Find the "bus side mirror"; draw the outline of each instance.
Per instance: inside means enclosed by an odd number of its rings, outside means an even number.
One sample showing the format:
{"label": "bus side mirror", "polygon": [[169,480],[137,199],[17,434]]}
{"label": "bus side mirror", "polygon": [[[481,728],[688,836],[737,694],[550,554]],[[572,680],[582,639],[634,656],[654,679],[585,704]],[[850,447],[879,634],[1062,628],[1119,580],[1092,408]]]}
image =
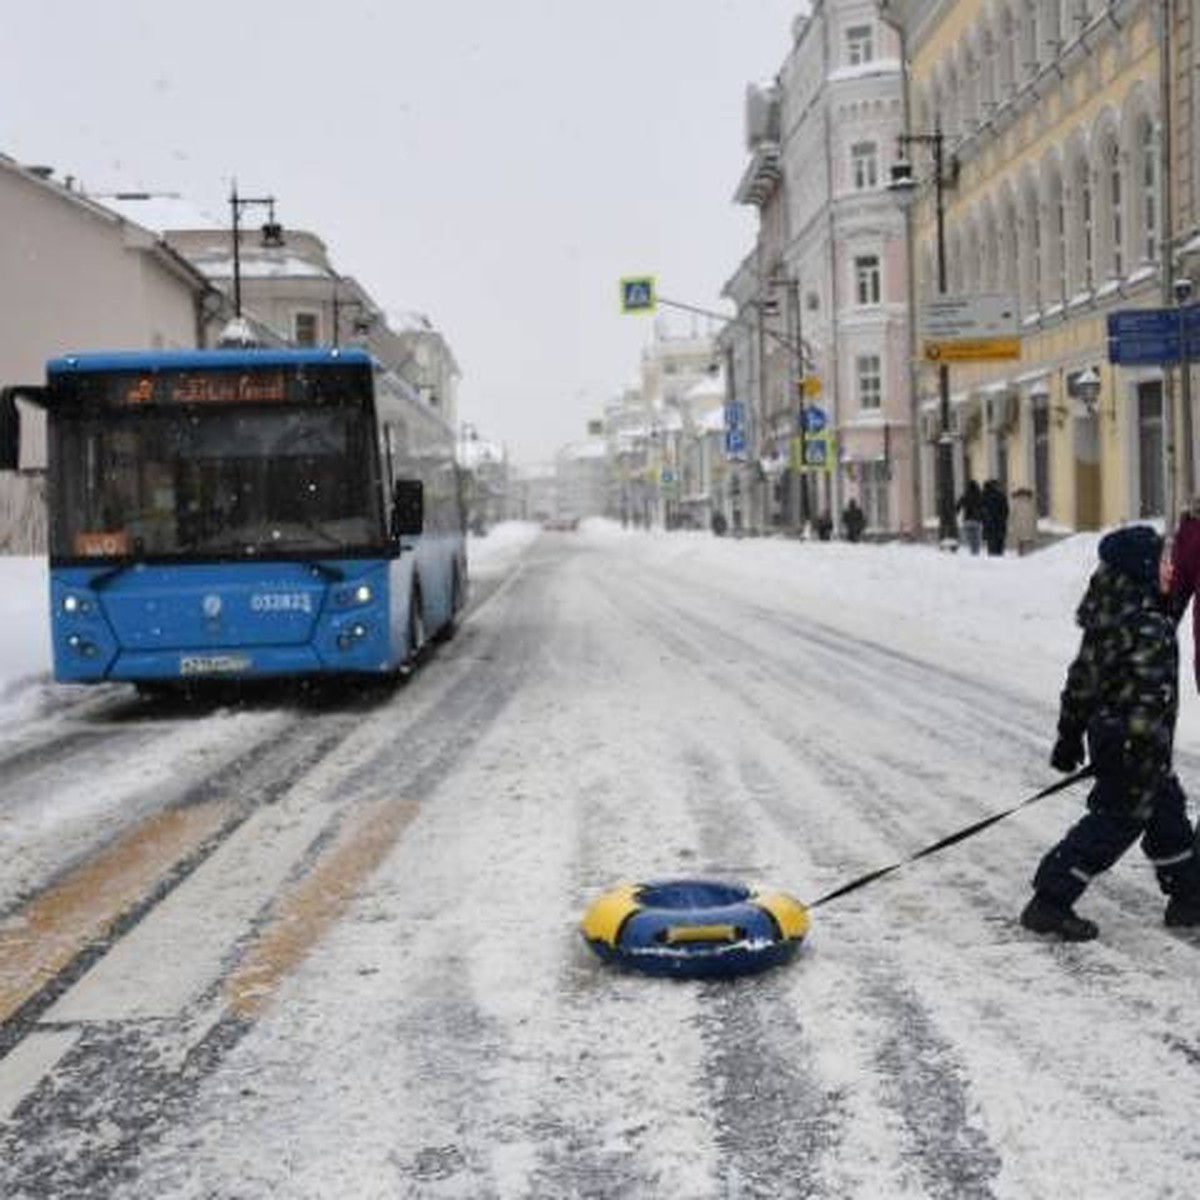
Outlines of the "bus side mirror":
{"label": "bus side mirror", "polygon": [[18,469],[20,462],[21,416],[17,403],[18,399],[40,406],[45,406],[44,388],[31,386],[15,386],[0,389],[0,470],[13,471]]}
{"label": "bus side mirror", "polygon": [[423,483],[419,480],[403,479],[395,482],[393,488],[391,520],[391,533],[393,538],[416,535],[422,533],[424,521],[424,508]]}

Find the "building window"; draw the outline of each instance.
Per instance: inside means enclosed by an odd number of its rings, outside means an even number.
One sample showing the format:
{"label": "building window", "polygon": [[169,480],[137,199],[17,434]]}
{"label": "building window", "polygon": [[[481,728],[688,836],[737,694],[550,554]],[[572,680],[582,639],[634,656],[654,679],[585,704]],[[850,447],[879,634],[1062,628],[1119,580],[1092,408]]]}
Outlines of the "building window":
{"label": "building window", "polygon": [[875,142],[862,142],[852,146],[851,155],[853,186],[855,190],[875,189],[878,185],[877,148]]}
{"label": "building window", "polygon": [[1123,239],[1124,234],[1123,194],[1119,155],[1116,140],[1109,142],[1106,148],[1110,198],[1110,233],[1112,241],[1111,252],[1112,276],[1119,278],[1124,274]]}
{"label": "building window", "polygon": [[859,65],[867,63],[873,60],[873,30],[870,25],[849,27],[846,33],[847,45],[847,58],[850,65]]}
{"label": "building window", "polygon": [[878,355],[859,355],[856,360],[856,368],[859,406],[861,410],[878,410],[881,405],[881,361]]}
{"label": "building window", "polygon": [[1034,454],[1034,487],[1037,513],[1039,517],[1046,518],[1050,516],[1049,500],[1050,492],[1050,421],[1048,405],[1044,398],[1034,403],[1032,412]]}
{"label": "building window", "polygon": [[881,298],[881,285],[879,257],[873,255],[856,257],[854,261],[855,267],[856,289],[857,302],[860,306],[880,304]]}
{"label": "building window", "polygon": [[313,312],[296,312],[293,317],[293,340],[296,346],[303,347],[315,347],[318,343],[319,323],[317,314]]}
{"label": "building window", "polygon": [[1094,277],[1094,217],[1089,165],[1082,158],[1077,165],[1077,188],[1079,199],[1080,227],[1080,255],[1078,283],[1081,287],[1090,288]]}
{"label": "building window", "polygon": [[1163,420],[1163,382],[1155,380],[1137,384],[1138,464],[1139,517],[1152,517],[1161,515],[1165,510],[1165,447]]}
{"label": "building window", "polygon": [[1155,262],[1158,256],[1158,191],[1155,140],[1153,124],[1148,118],[1141,122],[1139,148],[1141,160],[1142,220],[1144,234],[1142,243],[1144,261]]}
{"label": "building window", "polygon": [[890,463],[882,459],[860,462],[858,466],[861,506],[867,518],[867,528],[876,531],[887,530],[890,524],[889,501]]}

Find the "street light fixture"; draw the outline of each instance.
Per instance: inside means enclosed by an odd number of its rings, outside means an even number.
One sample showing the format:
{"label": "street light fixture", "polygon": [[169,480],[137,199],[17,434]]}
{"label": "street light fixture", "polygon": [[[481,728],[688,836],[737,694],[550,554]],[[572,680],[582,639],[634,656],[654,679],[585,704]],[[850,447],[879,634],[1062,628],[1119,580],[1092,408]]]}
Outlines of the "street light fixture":
{"label": "street light fixture", "polygon": [[[953,173],[948,177],[945,155],[945,136],[940,128],[931,133],[899,135],[898,141],[901,159],[892,165],[889,190],[906,213],[914,203],[917,186],[911,163],[903,156],[909,145],[927,146],[932,152],[936,219],[936,254],[939,296],[945,296],[948,291],[945,234],[944,188],[953,182]],[[938,449],[935,461],[935,479],[938,504],[939,541],[943,548],[954,550],[957,546],[950,409],[949,366],[943,362],[939,364],[939,428]]]}
{"label": "street light fixture", "polygon": [[235,319],[242,317],[241,293],[240,240],[240,221],[242,208],[256,205],[268,207],[268,219],[261,229],[262,245],[266,248],[278,248],[284,245],[283,227],[276,222],[274,208],[275,200],[274,196],[260,197],[243,197],[238,195],[236,181],[233,182],[229,201],[232,216],[233,273]]}
{"label": "street light fixture", "polygon": [[1089,415],[1095,413],[1101,387],[1101,380],[1097,371],[1092,367],[1088,367],[1075,378],[1074,385],[1075,392],[1082,401]]}

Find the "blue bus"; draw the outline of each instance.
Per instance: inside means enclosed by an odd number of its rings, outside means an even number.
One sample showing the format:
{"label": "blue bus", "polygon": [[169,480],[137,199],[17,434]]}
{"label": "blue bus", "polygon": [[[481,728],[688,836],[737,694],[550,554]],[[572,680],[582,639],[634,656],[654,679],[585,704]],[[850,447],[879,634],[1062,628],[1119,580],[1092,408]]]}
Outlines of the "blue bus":
{"label": "blue bus", "polygon": [[321,676],[393,676],[410,668],[428,638],[447,639],[468,596],[464,504],[451,427],[401,380],[361,350],[330,348],[91,353],[50,360],[44,386],[5,389],[0,407],[0,467],[16,467],[20,440],[19,398],[45,408],[48,444],[47,504],[54,677],[64,682],[130,681],[147,690],[212,681]]}

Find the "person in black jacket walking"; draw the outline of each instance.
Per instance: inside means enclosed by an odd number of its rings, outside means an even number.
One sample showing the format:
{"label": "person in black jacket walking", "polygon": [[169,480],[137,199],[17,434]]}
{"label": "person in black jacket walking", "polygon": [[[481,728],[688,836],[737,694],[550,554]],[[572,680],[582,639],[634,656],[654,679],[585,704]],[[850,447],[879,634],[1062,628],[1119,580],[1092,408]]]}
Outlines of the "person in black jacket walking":
{"label": "person in black jacket walking", "polygon": [[1169,897],[1164,916],[1167,926],[1200,926],[1200,870],[1182,788],[1172,769],[1172,749],[1178,702],[1176,622],[1170,601],[1172,566],[1162,538],[1149,526],[1132,526],[1109,533],[1099,544],[1099,562],[1075,617],[1083,632],[1080,650],[1069,668],[1061,699],[1057,739],[1051,755],[1052,766],[1065,773],[1075,771],[1085,759],[1085,737],[1096,779],[1087,799],[1087,813],[1039,863],[1033,881],[1034,895],[1021,914],[1021,924],[1037,934],[1054,934],[1067,941],[1086,941],[1098,936],[1097,924],[1074,913],[1073,907],[1094,877],[1112,867],[1137,839],[1154,867],[1161,890]]}
{"label": "person in black jacket walking", "polygon": [[1000,556],[1004,554],[1009,516],[1009,503],[997,480],[991,479],[985,482],[982,492],[982,511],[983,535],[989,556]]}
{"label": "person in black jacket walking", "polygon": [[856,499],[850,498],[842,513],[842,523],[846,539],[851,542],[859,542],[866,525],[866,518]]}
{"label": "person in black jacket walking", "polygon": [[974,556],[980,552],[982,526],[984,510],[984,500],[982,491],[978,482],[972,479],[967,481],[963,492],[956,504],[956,510],[961,516],[961,528],[970,553]]}

